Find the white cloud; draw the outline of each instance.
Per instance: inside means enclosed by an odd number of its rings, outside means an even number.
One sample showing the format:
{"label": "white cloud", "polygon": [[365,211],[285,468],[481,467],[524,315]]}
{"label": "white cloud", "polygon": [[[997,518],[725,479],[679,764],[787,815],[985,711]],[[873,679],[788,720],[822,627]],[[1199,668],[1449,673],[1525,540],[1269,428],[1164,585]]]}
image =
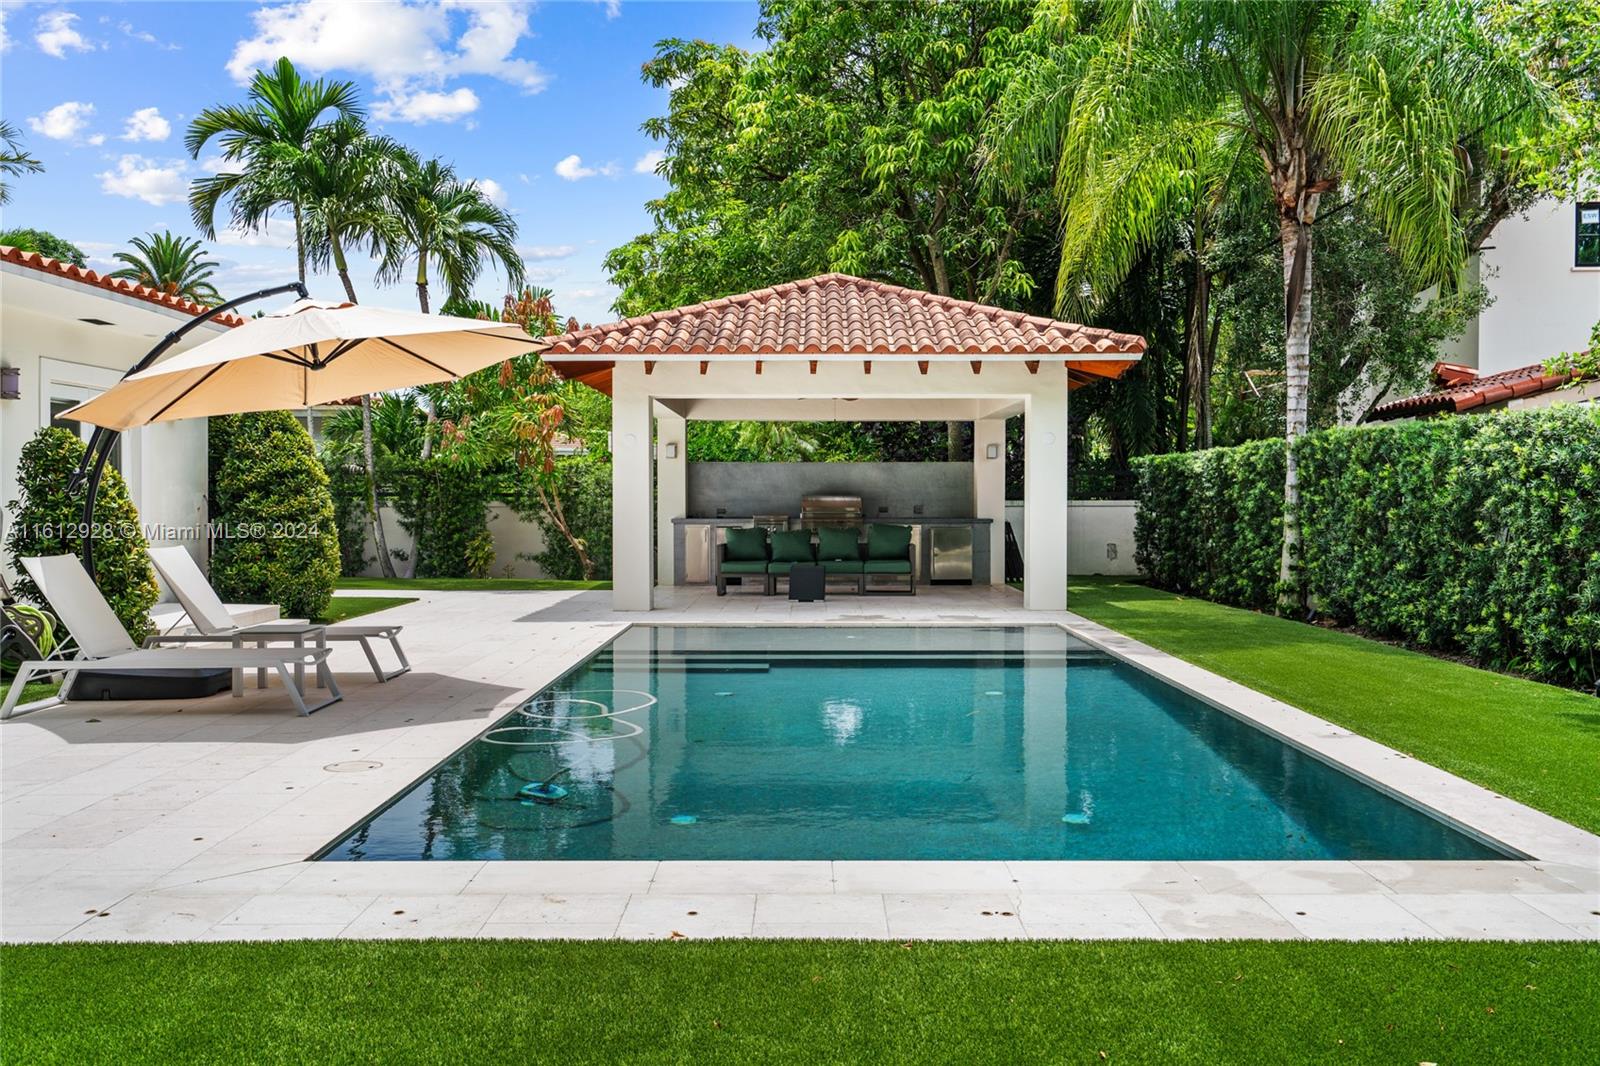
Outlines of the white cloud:
{"label": "white cloud", "polygon": [[0,3],[0,53],[7,51],[10,47],[12,42],[7,32],[6,27],[7,7]]}
{"label": "white cloud", "polygon": [[473,179],[470,183],[480,189],[488,200],[496,206],[504,208],[508,201],[508,195],[504,187],[492,179]]}
{"label": "white cloud", "polygon": [[158,107],[147,107],[135,111],[127,119],[121,139],[131,141],[164,141],[171,135],[171,125],[160,113]]}
{"label": "white cloud", "polygon": [[562,295],[575,299],[591,299],[602,294],[602,290],[590,288],[576,288],[567,290]]}
{"label": "white cloud", "polygon": [[600,0],[604,5],[606,20],[614,20],[621,16],[622,0]]}
{"label": "white cloud", "polygon": [[273,248],[286,250],[295,248],[295,238],[292,220],[286,217],[270,217],[259,229],[247,230],[234,227],[218,230],[216,243],[224,246]]}
{"label": "white cloud", "polygon": [[156,206],[182,202],[186,199],[188,184],[185,161],[173,160],[164,163],[132,154],[119,157],[115,170],[98,173],[102,189],[106,194],[138,199]]}
{"label": "white cloud", "polygon": [[101,133],[97,133],[86,138],[86,143],[92,146],[98,146],[103,145],[106,139],[106,135]]}
{"label": "white cloud", "polygon": [[27,121],[34,132],[53,140],[68,140],[77,137],[87,125],[95,110],[94,105],[77,101],[66,101],[37,116],[30,117]]}
{"label": "white cloud", "polygon": [[583,165],[580,155],[572,154],[559,161],[554,168],[556,174],[568,181],[577,181],[596,176],[615,176],[619,170],[614,162],[596,168]]}
{"label": "white cloud", "polygon": [[520,247],[516,250],[527,260],[549,260],[566,258],[575,254],[577,250],[576,246],[569,244],[560,245],[537,245]]}
{"label": "white cloud", "polygon": [[647,152],[636,161],[633,168],[634,172],[640,174],[649,174],[653,175],[657,172],[657,168],[665,158],[664,150],[655,149]]}
{"label": "white cloud", "polygon": [[285,55],[301,67],[314,72],[349,71],[371,76],[380,94],[373,113],[378,119],[418,123],[455,121],[477,109],[478,97],[468,89],[448,89],[450,81],[468,75],[491,77],[532,94],[543,89],[550,79],[535,62],[511,55],[529,33],[529,3],[469,4],[454,0],[407,4],[390,2],[350,3],[345,0],[302,0],[258,9],[253,15],[256,36],[237,42],[226,69],[238,82],[247,82],[254,72]]}
{"label": "white cloud", "polygon": [[97,46],[81,35],[73,25],[78,20],[78,16],[67,11],[57,10],[40,15],[35,24],[35,41],[40,50],[56,58],[65,58],[67,51],[92,51]]}
{"label": "white cloud", "polygon": [[199,161],[199,168],[209,174],[216,174],[233,169],[233,164],[221,156],[211,156]]}
{"label": "white cloud", "polygon": [[181,45],[162,41],[153,34],[147,31],[140,30],[127,21],[122,21],[117,25],[121,32],[125,35],[136,40],[149,44],[164,50],[172,51],[181,50]]}
{"label": "white cloud", "polygon": [[567,274],[567,269],[559,267],[543,267],[536,266],[524,268],[524,280],[534,284],[544,285]]}
{"label": "white cloud", "polygon": [[414,92],[394,91],[386,98],[376,101],[373,110],[374,117],[381,121],[396,121],[420,124],[435,122],[452,122],[475,111],[481,101],[471,89],[463,87],[450,92],[419,90]]}

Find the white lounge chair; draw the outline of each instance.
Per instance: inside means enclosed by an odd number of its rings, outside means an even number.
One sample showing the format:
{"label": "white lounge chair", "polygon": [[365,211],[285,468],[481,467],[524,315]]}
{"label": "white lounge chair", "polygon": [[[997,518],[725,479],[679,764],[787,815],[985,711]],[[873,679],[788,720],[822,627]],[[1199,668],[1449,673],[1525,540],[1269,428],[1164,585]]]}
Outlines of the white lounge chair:
{"label": "white lounge chair", "polygon": [[[67,693],[78,671],[99,670],[134,673],[223,668],[233,672],[233,695],[242,696],[242,671],[276,669],[299,715],[308,715],[342,699],[337,683],[325,668],[327,647],[247,648],[139,649],[74,554],[23,559],[23,565],[49,601],[50,607],[70,632],[79,652],[74,659],[32,660],[21,664],[0,711],[0,719],[10,719],[26,683],[36,675],[64,674],[61,692]],[[306,704],[303,688],[294,678],[310,665],[324,675],[330,697],[312,707]]]}
{"label": "white lounge chair", "polygon": [[[291,623],[271,623],[242,627],[237,626],[227,608],[187,550],[180,546],[149,549],[150,558],[166,583],[180,602],[197,632],[190,634],[167,634],[148,639],[146,643],[231,640],[262,644],[292,639],[301,627]],[[398,640],[402,625],[334,625],[322,627],[322,639],[331,642],[339,641],[360,643],[377,681],[383,683],[412,669]],[[400,669],[385,673],[371,645],[374,640],[389,640],[400,664]]]}

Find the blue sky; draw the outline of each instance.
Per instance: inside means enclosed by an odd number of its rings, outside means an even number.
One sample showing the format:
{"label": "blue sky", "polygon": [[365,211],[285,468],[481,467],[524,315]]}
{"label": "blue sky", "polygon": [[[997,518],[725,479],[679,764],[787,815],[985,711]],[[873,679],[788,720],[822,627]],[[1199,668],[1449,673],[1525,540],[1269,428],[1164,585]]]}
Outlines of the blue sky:
{"label": "blue sky", "polygon": [[[607,251],[650,227],[644,203],[664,190],[647,157],[655,145],[638,126],[666,109],[666,92],[643,85],[638,70],[663,37],[702,38],[754,47],[755,4],[622,2],[386,4],[315,0],[287,3],[165,3],[19,4],[5,0],[0,78],[0,114],[16,125],[47,172],[14,180],[12,202],[0,210],[3,225],[45,228],[82,246],[98,270],[132,236],[163,228],[194,236],[184,197],[189,179],[204,173],[211,151],[192,161],[181,146],[187,121],[207,105],[242,101],[250,72],[285,53],[306,72],[353,80],[360,86],[374,125],[426,155],[441,155],[515,212],[532,278],[555,291],[557,310],[586,322],[609,321],[614,295],[601,264]],[[212,248],[225,295],[294,279],[288,227],[259,234],[225,234]],[[362,301],[414,308],[409,285],[378,290],[364,267],[356,279]],[[313,296],[334,299],[341,293],[335,277],[312,278]],[[478,296],[498,302],[504,286],[493,277],[480,283]]]}

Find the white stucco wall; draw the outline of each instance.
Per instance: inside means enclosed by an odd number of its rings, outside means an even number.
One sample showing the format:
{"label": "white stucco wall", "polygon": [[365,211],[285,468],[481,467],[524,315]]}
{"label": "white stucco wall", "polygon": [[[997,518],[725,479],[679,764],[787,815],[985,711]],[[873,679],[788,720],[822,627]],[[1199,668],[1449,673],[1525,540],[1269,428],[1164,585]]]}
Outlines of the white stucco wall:
{"label": "white stucco wall", "polygon": [[[188,319],[186,315],[142,301],[5,263],[0,270],[0,365],[19,369],[21,397],[0,402],[0,507],[17,499],[17,469],[22,447],[49,419],[50,398],[77,399],[112,385],[165,334]],[[183,543],[203,566],[207,559],[205,539],[192,531],[206,522],[207,423],[201,418],[146,427],[123,435],[122,468],[141,519],[154,543]],[[204,326],[177,348],[181,351],[223,331],[223,327]],[[85,317],[111,322],[110,326],[82,322]]]}
{"label": "white stucco wall", "polygon": [[[1068,571],[1070,575],[1136,576],[1139,572],[1133,557],[1137,502],[1129,500],[1086,500],[1068,502],[1067,509],[1068,548]],[[1006,501],[1006,515],[1020,546],[1025,546],[1025,501]]]}
{"label": "white stucco wall", "polygon": [[1476,325],[1474,346],[1471,334],[1443,356],[1447,358],[1476,356],[1475,365],[1485,374],[1527,366],[1563,352],[1586,349],[1592,328],[1600,317],[1600,268],[1574,267],[1575,204],[1568,202],[1544,201],[1520,216],[1505,220],[1496,228],[1481,255],[1480,275],[1494,298]]}

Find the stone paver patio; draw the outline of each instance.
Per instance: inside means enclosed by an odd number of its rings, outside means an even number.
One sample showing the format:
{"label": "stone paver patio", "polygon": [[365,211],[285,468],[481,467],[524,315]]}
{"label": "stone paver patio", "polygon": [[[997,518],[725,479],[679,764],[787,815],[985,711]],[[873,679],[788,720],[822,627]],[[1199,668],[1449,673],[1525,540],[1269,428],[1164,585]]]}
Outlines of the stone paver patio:
{"label": "stone paver patio", "polygon": [[[378,617],[403,623],[415,672],[383,686],[372,682],[358,649],[341,645],[333,654],[346,700],[309,718],[297,718],[276,689],[181,703],[76,704],[35,713],[0,726],[0,931],[6,941],[142,940],[458,936],[518,937],[819,936],[916,938],[1061,937],[1600,938],[1600,839],[1073,616],[1022,611],[1020,595],[1006,588],[930,589],[914,598],[841,597],[817,604],[696,589],[661,590],[654,615],[612,613],[610,593],[430,593]],[[308,863],[304,860],[627,624],[654,623],[1059,624],[1232,711],[1536,857],[1526,862],[415,862]]]}

